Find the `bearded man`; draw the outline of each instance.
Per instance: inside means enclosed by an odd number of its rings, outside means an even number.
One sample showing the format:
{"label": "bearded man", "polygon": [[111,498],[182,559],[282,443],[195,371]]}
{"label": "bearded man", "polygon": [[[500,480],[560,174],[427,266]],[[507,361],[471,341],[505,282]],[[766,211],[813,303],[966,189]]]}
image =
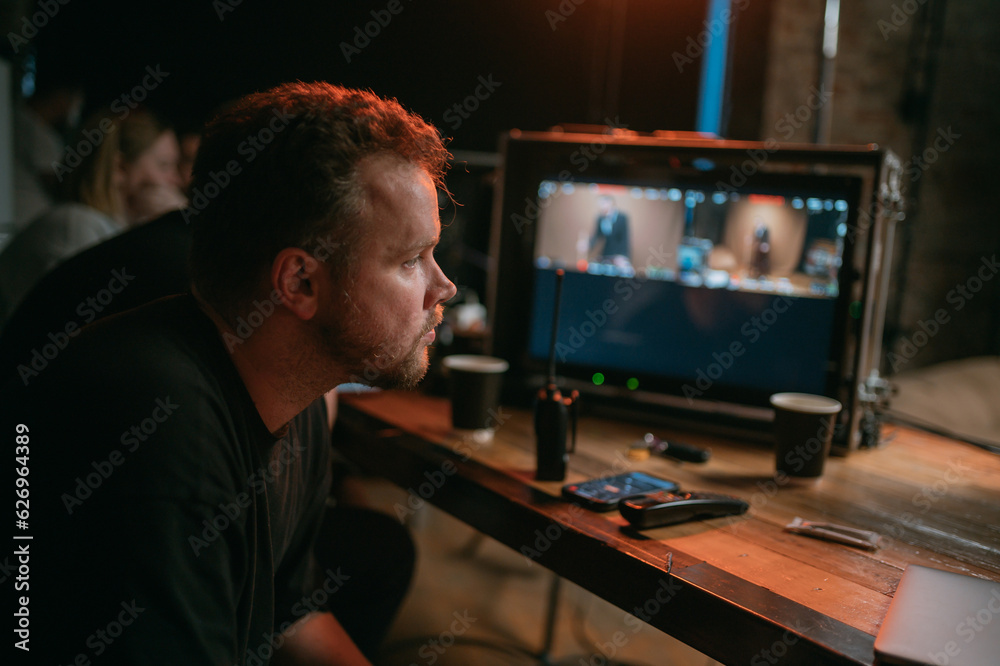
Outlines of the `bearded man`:
{"label": "bearded man", "polygon": [[295,417],[336,385],[361,379],[379,387],[413,387],[423,375],[443,303],[456,293],[432,255],[440,234],[437,197],[448,155],[435,129],[391,100],[329,84],[288,84],[244,98],[208,123],[194,170],[191,205],[184,213],[192,227],[191,293],[162,299],[86,327],[28,384],[13,380],[4,389],[5,416],[30,469],[30,533],[31,588],[24,605],[30,609],[30,651],[51,663],[174,664],[359,664],[368,663],[323,603],[351,580],[348,570],[315,571],[312,548],[329,486],[328,451],[309,446]]}

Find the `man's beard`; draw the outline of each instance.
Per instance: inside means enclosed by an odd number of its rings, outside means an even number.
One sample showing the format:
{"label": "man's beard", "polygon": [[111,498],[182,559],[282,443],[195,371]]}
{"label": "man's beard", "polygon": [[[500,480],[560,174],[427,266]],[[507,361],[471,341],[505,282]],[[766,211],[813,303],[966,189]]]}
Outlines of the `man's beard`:
{"label": "man's beard", "polygon": [[320,347],[323,356],[348,373],[350,382],[364,384],[385,389],[413,389],[426,374],[428,367],[427,349],[422,338],[442,321],[443,307],[439,305],[414,340],[407,344],[394,344],[385,339],[385,331],[369,331],[356,319],[344,325],[337,325],[326,322],[321,323],[318,330]]}

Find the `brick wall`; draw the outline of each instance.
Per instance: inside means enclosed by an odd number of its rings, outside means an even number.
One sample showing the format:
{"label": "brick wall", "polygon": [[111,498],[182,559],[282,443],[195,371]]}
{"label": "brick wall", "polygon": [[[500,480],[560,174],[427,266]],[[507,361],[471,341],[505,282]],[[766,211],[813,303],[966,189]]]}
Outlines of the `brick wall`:
{"label": "brick wall", "polygon": [[[894,252],[897,262],[887,332],[888,371],[901,371],[951,359],[1000,352],[1000,279],[991,259],[1000,252],[1000,189],[994,181],[996,155],[1000,153],[1000,4],[992,0],[926,0],[842,0],[839,45],[832,99],[831,143],[875,143],[892,148],[906,163],[906,186],[916,194]],[[761,138],[785,138],[789,128],[780,121],[807,100],[819,79],[824,0],[774,0]],[[923,125],[911,113],[922,102],[907,94],[908,81],[922,86],[925,54],[912,47],[928,27],[921,13],[933,14],[944,8],[940,45],[933,53],[932,84]],[[793,128],[792,141],[812,141],[815,117]],[[948,322],[935,328],[931,322],[935,315]]]}

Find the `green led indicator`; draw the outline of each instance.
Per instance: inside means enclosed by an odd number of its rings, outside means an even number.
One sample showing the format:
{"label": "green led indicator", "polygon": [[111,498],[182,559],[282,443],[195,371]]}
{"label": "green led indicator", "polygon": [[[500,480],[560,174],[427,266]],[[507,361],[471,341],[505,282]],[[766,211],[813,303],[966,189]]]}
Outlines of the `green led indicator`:
{"label": "green led indicator", "polygon": [[859,301],[854,301],[850,304],[849,311],[851,316],[855,319],[860,319],[862,314],[862,303]]}
{"label": "green led indicator", "polygon": [[639,383],[637,378],[629,378],[626,383],[627,388],[631,390],[638,388]]}
{"label": "green led indicator", "polygon": [[605,378],[603,374],[599,372],[593,374],[592,380],[594,384],[598,386],[604,384]]}

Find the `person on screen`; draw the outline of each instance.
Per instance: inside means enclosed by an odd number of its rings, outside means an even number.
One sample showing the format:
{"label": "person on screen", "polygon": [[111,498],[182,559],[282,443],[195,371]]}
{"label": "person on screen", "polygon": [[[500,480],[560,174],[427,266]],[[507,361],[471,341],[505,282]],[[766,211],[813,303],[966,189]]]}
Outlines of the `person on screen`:
{"label": "person on screen", "polygon": [[766,224],[757,219],[751,244],[751,259],[749,269],[749,276],[753,278],[762,278],[768,276],[771,272],[771,254],[770,231]]}
{"label": "person on screen", "polygon": [[192,192],[205,193],[206,203],[182,211],[191,226],[191,293],[167,297],[94,323],[53,347],[46,366],[25,385],[18,377],[2,386],[3,422],[31,462],[31,502],[32,559],[30,648],[41,663],[81,663],[97,656],[102,664],[368,664],[364,656],[326,606],[332,595],[348,593],[356,574],[347,567],[320,569],[313,555],[330,481],[325,447],[309,446],[310,436],[298,430],[295,417],[337,384],[360,381],[386,388],[413,387],[426,373],[433,332],[456,289],[434,260],[440,229],[437,188],[442,186],[448,156],[437,130],[393,100],[324,83],[292,83],[246,97],[207,123],[195,165]]}
{"label": "person on screen", "polygon": [[592,256],[604,263],[621,263],[629,266],[631,253],[630,245],[628,216],[619,209],[613,196],[607,194],[598,196],[598,207],[599,211],[594,230],[591,236],[589,249]]}

